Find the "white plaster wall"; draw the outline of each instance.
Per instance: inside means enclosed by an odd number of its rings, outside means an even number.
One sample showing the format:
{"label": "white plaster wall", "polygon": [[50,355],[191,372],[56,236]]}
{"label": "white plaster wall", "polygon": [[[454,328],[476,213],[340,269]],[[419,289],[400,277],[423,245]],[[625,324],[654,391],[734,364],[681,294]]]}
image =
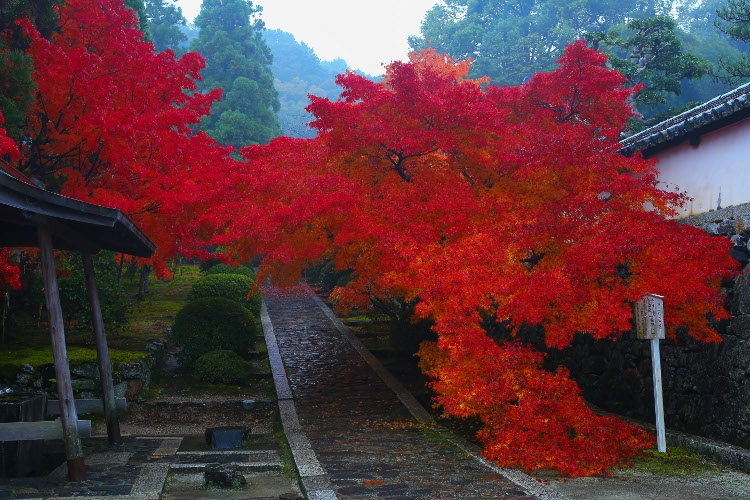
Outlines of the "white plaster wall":
{"label": "white plaster wall", "polygon": [[699,146],[691,146],[687,141],[654,155],[660,162],[655,166],[659,172],[659,187],[664,190],[681,192],[685,190],[692,199],[681,209],[680,217],[698,214],[717,208],[720,199],[721,208],[750,202],[750,118],[701,136]]}

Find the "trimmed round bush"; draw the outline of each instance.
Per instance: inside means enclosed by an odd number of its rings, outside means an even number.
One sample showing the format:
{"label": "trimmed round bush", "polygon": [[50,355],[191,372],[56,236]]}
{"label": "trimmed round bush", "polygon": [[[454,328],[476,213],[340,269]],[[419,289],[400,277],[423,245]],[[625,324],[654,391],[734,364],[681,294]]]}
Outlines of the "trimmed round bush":
{"label": "trimmed round bush", "polygon": [[254,270],[247,266],[243,265],[236,268],[226,264],[220,263],[206,270],[205,273],[207,275],[224,274],[236,274],[240,275],[247,276],[254,279],[255,277]]}
{"label": "trimmed round bush", "polygon": [[215,350],[201,356],[195,363],[195,375],[200,381],[212,383],[231,384],[242,382],[247,373],[247,365],[243,359],[237,354],[230,350]]}
{"label": "trimmed round bush", "polygon": [[211,351],[218,350],[231,350],[242,357],[247,355],[248,351],[253,347],[257,330],[255,319],[249,311],[238,302],[220,297],[207,297],[190,301],[176,316],[171,334],[172,340],[176,346],[181,348],[176,357],[182,366],[192,368],[199,357]]}
{"label": "trimmed round bush", "polygon": [[247,296],[251,291],[254,283],[254,279],[247,276],[235,274],[213,274],[201,278],[195,281],[188,296],[188,300],[194,300],[206,297],[220,297],[238,302],[247,308],[256,317],[260,316],[261,303],[261,299],[260,295],[256,293],[248,298]]}

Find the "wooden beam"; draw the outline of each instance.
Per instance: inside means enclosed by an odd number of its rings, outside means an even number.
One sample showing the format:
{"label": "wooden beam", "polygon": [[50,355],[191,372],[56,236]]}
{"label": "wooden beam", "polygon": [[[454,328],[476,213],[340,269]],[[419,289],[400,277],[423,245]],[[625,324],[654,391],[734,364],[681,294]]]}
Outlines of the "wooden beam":
{"label": "wooden beam", "polygon": [[[74,403],[76,408],[77,414],[104,414],[104,405],[102,399],[76,399]],[[58,416],[60,413],[59,400],[47,400],[47,416]],[[127,402],[125,398],[115,398],[116,410],[119,412],[123,412],[127,410]]]}
{"label": "wooden beam", "polygon": [[[0,441],[52,440],[64,439],[63,428],[60,421],[41,421],[37,422],[22,422],[0,423]],[[77,420],[77,429],[79,436],[87,437],[91,436],[91,420]]]}
{"label": "wooden beam", "polygon": [[98,293],[94,270],[92,254],[84,250],[82,257],[89,301],[91,308],[91,313],[99,368],[106,425],[109,443],[113,445],[122,444],[122,440],[117,415],[111,366]]}
{"label": "wooden beam", "polygon": [[69,477],[71,481],[82,481],[86,479],[83,451],[77,426],[77,415],[75,407],[65,340],[64,326],[56,275],[52,242],[49,223],[46,217],[36,217],[34,221],[37,230],[46,303],[48,312],[52,347],[58,394],[60,402],[62,428],[66,451]]}

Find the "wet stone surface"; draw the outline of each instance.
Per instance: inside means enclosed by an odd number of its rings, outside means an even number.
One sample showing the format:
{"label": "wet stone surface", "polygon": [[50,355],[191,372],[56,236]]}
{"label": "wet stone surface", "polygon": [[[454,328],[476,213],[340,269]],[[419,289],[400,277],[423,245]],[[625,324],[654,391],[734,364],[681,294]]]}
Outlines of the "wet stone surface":
{"label": "wet stone surface", "polygon": [[339,332],[303,288],[281,291],[265,287],[263,292],[302,424],[322,465],[328,474],[335,491],[340,498],[473,498],[492,499],[533,498],[517,485],[488,469],[452,445],[440,439],[434,430],[419,424],[400,401]]}
{"label": "wet stone surface", "polygon": [[[87,480],[79,482],[67,482],[67,468],[63,465],[47,476],[31,478],[8,478],[0,481],[0,498],[28,498],[51,497],[130,495],[135,481],[143,469],[143,465],[156,459],[153,455],[163,441],[159,439],[126,439],[125,444],[115,447],[109,447],[106,443],[106,439],[84,439],[84,453],[87,458],[86,465]],[[46,447],[55,446],[47,443]],[[105,459],[97,460],[97,456]],[[62,442],[58,444],[62,449]]]}

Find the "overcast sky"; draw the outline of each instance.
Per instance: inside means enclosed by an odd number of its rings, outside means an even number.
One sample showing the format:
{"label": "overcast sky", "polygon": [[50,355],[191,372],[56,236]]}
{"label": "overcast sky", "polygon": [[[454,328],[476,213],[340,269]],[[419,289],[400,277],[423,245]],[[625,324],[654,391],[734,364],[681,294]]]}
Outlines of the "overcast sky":
{"label": "overcast sky", "polygon": [[[280,29],[294,34],[297,41],[305,41],[321,59],[330,60],[341,57],[352,67],[373,75],[381,75],[385,69],[380,64],[400,60],[405,60],[409,51],[407,39],[409,35],[418,35],[424,14],[440,0],[260,0],[252,2],[263,7],[262,17],[268,29]],[[187,20],[191,22],[200,10],[201,0],[176,0]]]}

